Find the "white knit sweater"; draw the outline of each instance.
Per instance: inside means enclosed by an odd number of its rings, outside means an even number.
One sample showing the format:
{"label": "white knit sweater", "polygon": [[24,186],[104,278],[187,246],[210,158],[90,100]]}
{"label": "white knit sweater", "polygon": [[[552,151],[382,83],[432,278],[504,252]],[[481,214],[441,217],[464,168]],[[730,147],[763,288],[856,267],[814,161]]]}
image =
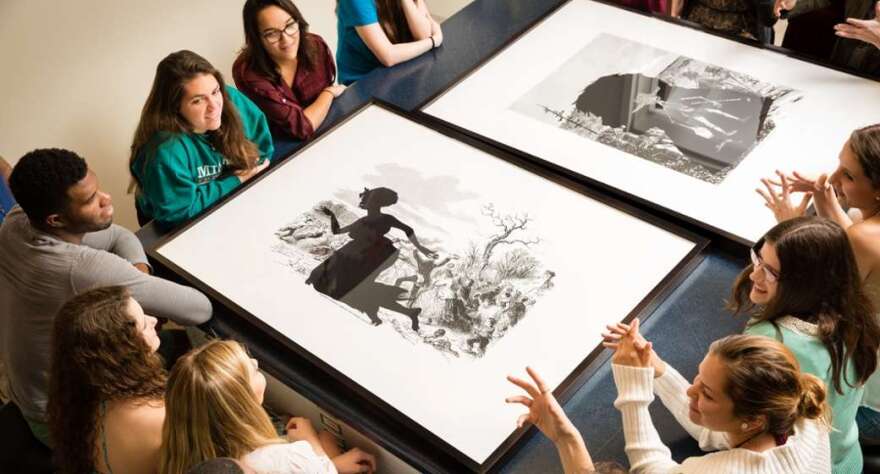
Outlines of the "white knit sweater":
{"label": "white knit sweater", "polygon": [[[668,365],[664,375],[654,380],[654,369],[625,366],[613,364],[612,369],[615,382],[618,389],[618,397],[614,404],[622,413],[627,455],[629,459],[632,473],[679,473],[794,474],[831,473],[829,437],[827,431],[814,421],[802,420],[795,427],[795,431],[785,444],[762,452],[757,452],[741,448],[730,449],[729,441],[724,433],[714,432],[695,424],[688,419],[689,401],[686,392],[689,384],[680,374]],[[670,451],[662,442],[651,420],[648,407],[654,398],[654,389],[677,420],[700,444],[702,449],[724,449],[699,457],[692,457],[679,464],[672,459]]]}

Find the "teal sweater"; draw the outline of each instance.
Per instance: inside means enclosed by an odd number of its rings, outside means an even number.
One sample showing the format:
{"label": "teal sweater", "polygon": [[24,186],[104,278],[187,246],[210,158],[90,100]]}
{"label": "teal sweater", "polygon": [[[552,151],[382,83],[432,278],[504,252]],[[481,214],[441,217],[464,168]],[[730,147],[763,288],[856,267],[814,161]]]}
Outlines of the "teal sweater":
{"label": "teal sweater", "polygon": [[[207,134],[160,132],[139,149],[130,169],[140,186],[136,202],[139,209],[146,217],[154,219],[163,226],[174,226],[193,217],[241,184],[239,178],[227,171],[224,157],[214,149]],[[272,158],[274,147],[265,115],[253,102],[235,88],[227,86],[227,94],[237,110],[242,122],[246,138],[258,146],[261,161]]]}
{"label": "teal sweater", "polygon": [[[858,428],[855,421],[856,414],[864,389],[862,385],[853,388],[845,381],[841,383],[842,395],[835,390],[832,375],[830,354],[819,339],[816,325],[789,316],[777,319],[778,330],[769,322],[761,322],[747,327],[744,333],[771,337],[781,341],[793,352],[799,363],[803,372],[812,374],[823,380],[826,386],[829,405],[832,410],[832,423],[834,431],[830,433],[832,472],[837,474],[862,473],[863,459],[858,440]],[[846,368],[846,381],[854,381],[856,377],[853,362],[849,361]]]}

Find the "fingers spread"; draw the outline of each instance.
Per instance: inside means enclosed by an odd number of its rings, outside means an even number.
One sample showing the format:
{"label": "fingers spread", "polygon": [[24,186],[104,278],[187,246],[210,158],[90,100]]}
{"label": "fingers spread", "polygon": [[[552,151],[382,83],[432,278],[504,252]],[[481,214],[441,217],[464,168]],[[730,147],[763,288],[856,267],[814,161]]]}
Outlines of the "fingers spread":
{"label": "fingers spread", "polygon": [[541,394],[538,389],[527,382],[514,376],[507,376],[508,380],[513,384],[518,386],[524,390],[533,398],[535,398]]}

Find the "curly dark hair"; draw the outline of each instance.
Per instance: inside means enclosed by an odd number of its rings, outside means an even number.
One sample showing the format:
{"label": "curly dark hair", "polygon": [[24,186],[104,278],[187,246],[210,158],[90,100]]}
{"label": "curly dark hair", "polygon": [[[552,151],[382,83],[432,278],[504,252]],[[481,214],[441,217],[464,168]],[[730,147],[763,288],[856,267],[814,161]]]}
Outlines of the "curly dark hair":
{"label": "curly dark hair", "polygon": [[162,400],[167,376],[159,356],[150,349],[127,310],[131,294],[124,287],[116,286],[95,289],[80,295],[66,303],[55,317],[48,408],[48,420],[56,464],[61,473],[81,473],[94,471],[94,448],[100,419],[98,411],[100,403],[118,400]]}
{"label": "curly dark hair", "polygon": [[56,148],[36,149],[24,155],[15,166],[9,179],[9,185],[13,195],[34,226],[41,228],[45,225],[45,220],[49,215],[63,212],[69,204],[68,189],[86,177],[88,168],[84,159],[72,151]]}

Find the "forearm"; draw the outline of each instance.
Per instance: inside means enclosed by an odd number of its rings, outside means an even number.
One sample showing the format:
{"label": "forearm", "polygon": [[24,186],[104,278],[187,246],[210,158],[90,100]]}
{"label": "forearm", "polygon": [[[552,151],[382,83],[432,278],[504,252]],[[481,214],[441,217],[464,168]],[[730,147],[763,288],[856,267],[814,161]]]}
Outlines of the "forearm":
{"label": "forearm", "polygon": [[326,89],[319,94],[319,95],[313,103],[302,110],[304,114],[311,124],[313,130],[317,130],[326,118],[332,104],[334,97],[332,93]]}
{"label": "forearm", "polygon": [[619,392],[614,405],[622,414],[625,442],[625,451],[629,459],[632,472],[668,472],[677,466],[669,450],[662,442],[652,422],[648,408],[653,398],[652,385],[653,369],[632,367],[613,364],[612,369],[614,380]]}
{"label": "forearm", "polygon": [[419,40],[425,39],[431,36],[432,30],[432,20],[426,9],[420,8],[414,0],[400,0],[402,10],[403,10],[411,33],[414,39]]}
{"label": "forearm", "polygon": [[563,467],[564,474],[573,474],[590,473],[594,471],[594,465],[580,433],[576,432],[573,435],[560,440],[555,444]]}
{"label": "forearm", "polygon": [[183,325],[197,325],[205,322],[211,318],[212,310],[210,300],[197,290],[142,273],[129,263],[117,256],[106,252],[92,252],[76,265],[71,272],[71,282],[76,293],[87,291],[93,288],[116,285],[125,287],[130,291],[132,296],[143,308],[146,313],[154,316],[167,318]]}
{"label": "forearm", "polygon": [[96,249],[110,252],[120,257],[133,264],[139,264],[148,262],[145,252],[140,242],[134,234],[128,230],[115,224],[101,231],[88,233],[83,237],[82,244]]}
{"label": "forearm", "polygon": [[408,61],[431,50],[434,43],[429,38],[406,43],[394,44],[389,44],[382,53],[376,56],[384,66],[389,67]]}

